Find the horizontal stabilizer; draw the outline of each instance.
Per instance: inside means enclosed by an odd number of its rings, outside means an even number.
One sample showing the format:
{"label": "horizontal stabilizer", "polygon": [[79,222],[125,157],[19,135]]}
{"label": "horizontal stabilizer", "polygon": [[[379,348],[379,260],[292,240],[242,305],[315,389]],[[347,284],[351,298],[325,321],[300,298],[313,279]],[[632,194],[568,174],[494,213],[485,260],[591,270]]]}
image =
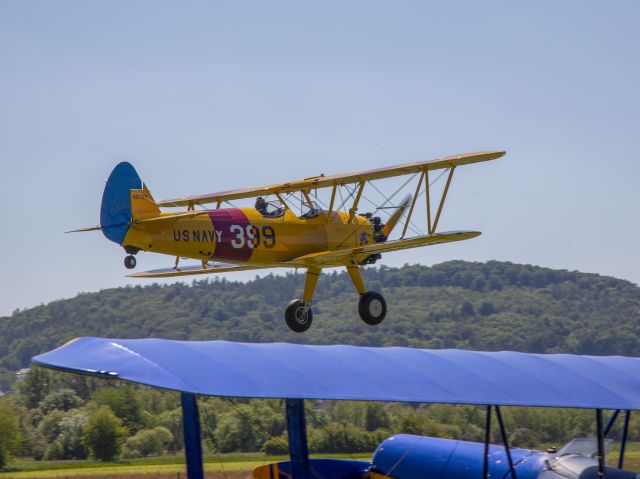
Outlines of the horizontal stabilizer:
{"label": "horizontal stabilizer", "polygon": [[390,241],[331,251],[315,253],[295,258],[285,263],[294,266],[338,266],[343,265],[351,259],[356,256],[382,253],[418,247],[465,240],[473,238],[482,234],[477,231],[453,231],[451,232],[445,232],[405,239]]}
{"label": "horizontal stabilizer", "polygon": [[164,214],[150,218],[136,220],[131,224],[134,226],[144,225],[148,225],[172,221],[179,219],[191,218],[197,216],[202,215],[208,213],[205,211],[186,211],[184,212],[174,213],[168,214]]}
{"label": "horizontal stabilizer", "polygon": [[64,233],[69,233],[86,232],[95,231],[99,231],[103,228],[99,225],[97,226],[96,226],[84,228],[73,230],[67,231]]}
{"label": "horizontal stabilizer", "polygon": [[242,265],[219,263],[216,264],[210,265],[204,268],[200,265],[194,265],[192,266],[164,268],[131,274],[127,277],[144,278],[163,278],[207,274],[251,270],[264,269],[264,267],[252,265]]}

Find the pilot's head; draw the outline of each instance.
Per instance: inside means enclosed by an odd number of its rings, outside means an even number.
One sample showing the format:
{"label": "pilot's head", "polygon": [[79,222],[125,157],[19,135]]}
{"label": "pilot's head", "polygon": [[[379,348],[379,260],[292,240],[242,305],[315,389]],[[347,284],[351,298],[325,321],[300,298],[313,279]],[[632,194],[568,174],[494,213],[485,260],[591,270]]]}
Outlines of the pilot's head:
{"label": "pilot's head", "polygon": [[266,202],[264,198],[262,197],[258,197],[256,200],[255,204],[255,208],[258,210],[262,210],[266,209]]}

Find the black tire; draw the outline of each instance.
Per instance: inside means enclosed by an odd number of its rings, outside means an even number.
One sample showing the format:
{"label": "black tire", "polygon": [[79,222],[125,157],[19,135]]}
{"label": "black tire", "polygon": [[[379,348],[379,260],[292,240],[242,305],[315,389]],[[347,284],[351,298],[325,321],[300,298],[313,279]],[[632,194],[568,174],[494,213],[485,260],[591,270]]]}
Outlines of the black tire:
{"label": "black tire", "polygon": [[358,307],[358,311],[362,321],[369,325],[377,325],[383,321],[386,315],[387,309],[386,302],[381,294],[369,291],[361,296]]}
{"label": "black tire", "polygon": [[288,328],[297,333],[301,333],[307,331],[312,324],[313,316],[311,309],[307,309],[306,313],[303,313],[305,306],[304,300],[296,299],[289,302],[285,311],[285,320]]}
{"label": "black tire", "polygon": [[135,256],[131,255],[127,256],[126,256],[124,260],[124,264],[127,269],[132,269],[136,267],[137,262]]}

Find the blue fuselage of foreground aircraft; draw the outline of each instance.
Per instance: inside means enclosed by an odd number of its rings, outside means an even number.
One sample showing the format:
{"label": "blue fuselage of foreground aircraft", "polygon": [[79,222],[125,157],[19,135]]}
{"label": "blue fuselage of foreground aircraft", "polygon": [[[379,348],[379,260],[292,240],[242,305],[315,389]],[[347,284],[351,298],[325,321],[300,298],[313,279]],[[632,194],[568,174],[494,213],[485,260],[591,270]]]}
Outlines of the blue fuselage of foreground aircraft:
{"label": "blue fuselage of foreground aircraft", "polygon": [[[400,434],[384,440],[375,451],[371,462],[351,460],[311,459],[312,477],[320,477],[330,479],[479,479],[483,477],[483,466],[484,444],[464,441]],[[517,479],[598,479],[598,464],[595,459],[576,454],[571,454],[558,457],[552,454],[521,448],[510,448]],[[491,445],[489,449],[489,476],[493,479],[510,479],[508,459],[503,446]],[[254,479],[282,479],[291,477],[289,461],[262,466],[254,471]],[[637,479],[636,473],[607,467],[606,472],[607,479]]]}

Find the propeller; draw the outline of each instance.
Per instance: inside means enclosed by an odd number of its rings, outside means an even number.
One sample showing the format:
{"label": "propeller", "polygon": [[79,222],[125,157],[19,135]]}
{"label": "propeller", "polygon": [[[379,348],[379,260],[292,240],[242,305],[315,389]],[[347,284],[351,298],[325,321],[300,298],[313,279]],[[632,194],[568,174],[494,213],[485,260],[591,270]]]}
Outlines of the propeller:
{"label": "propeller", "polygon": [[410,204],[412,199],[412,195],[408,194],[403,200],[400,205],[393,213],[384,226],[382,230],[382,234],[387,237],[390,235],[396,225],[399,221]]}

